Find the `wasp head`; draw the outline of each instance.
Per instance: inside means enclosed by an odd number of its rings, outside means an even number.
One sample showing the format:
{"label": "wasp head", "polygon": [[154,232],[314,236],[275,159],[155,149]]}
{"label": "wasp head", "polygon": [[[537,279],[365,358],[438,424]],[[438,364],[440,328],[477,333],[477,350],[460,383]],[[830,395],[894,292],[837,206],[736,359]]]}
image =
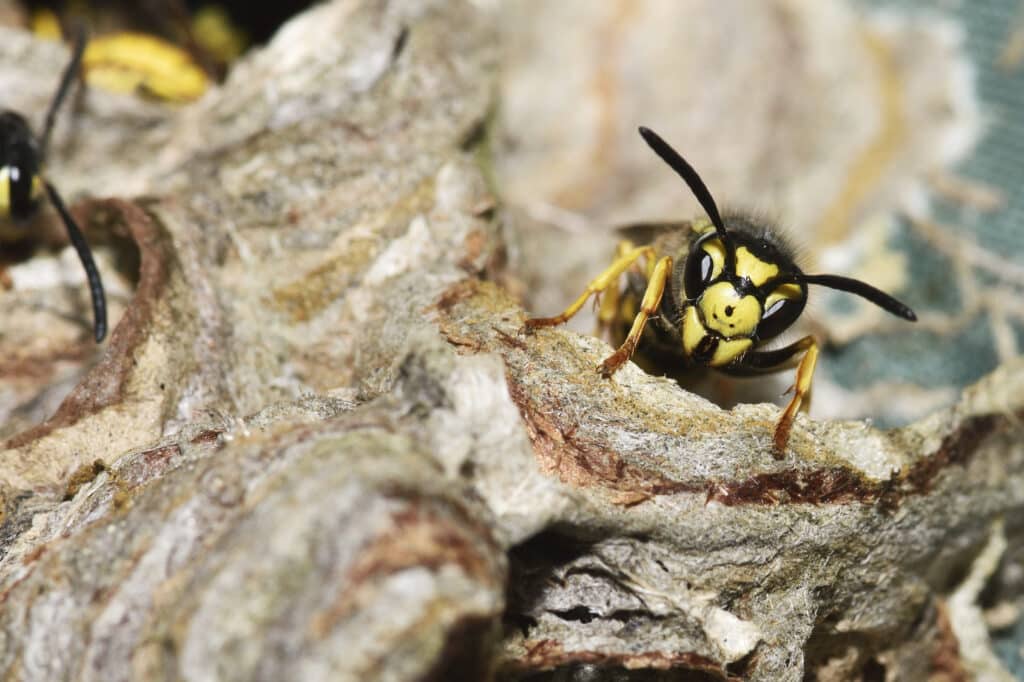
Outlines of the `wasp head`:
{"label": "wasp head", "polygon": [[0,112],[0,217],[8,216],[17,220],[24,220],[31,215],[39,198],[42,194],[42,183],[39,176],[40,164],[38,147],[29,125],[23,116],[11,111]]}

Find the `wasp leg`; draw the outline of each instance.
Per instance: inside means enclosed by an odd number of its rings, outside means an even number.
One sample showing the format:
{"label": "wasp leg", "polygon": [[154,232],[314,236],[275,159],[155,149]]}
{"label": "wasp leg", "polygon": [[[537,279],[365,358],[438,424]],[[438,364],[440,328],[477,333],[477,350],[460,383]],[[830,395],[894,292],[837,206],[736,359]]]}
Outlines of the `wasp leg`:
{"label": "wasp leg", "polygon": [[783,412],[774,432],[773,442],[774,456],[781,460],[787,446],[793,422],[802,405],[808,404],[812,378],[818,354],[818,346],[813,336],[806,336],[793,343],[778,350],[746,353],[738,365],[722,368],[727,373],[738,376],[769,373],[783,369],[786,363],[801,350],[804,354],[798,364],[793,389],[793,396]]}
{"label": "wasp leg", "polygon": [[652,260],[654,256],[654,250],[650,247],[636,247],[617,257],[613,263],[597,277],[589,283],[583,294],[559,315],[546,318],[531,318],[525,321],[525,328],[527,332],[540,327],[555,326],[566,322],[579,312],[589,297],[617,284],[618,277],[643,255]]}
{"label": "wasp leg", "polygon": [[665,287],[666,282],[672,270],[672,258],[666,255],[658,261],[651,271],[641,305],[641,310],[635,317],[629,333],[617,351],[603,361],[598,370],[605,378],[609,377],[623,365],[633,354],[640,339],[649,317],[657,312]]}
{"label": "wasp leg", "polygon": [[620,290],[616,282],[599,294],[600,304],[598,308],[596,330],[595,336],[601,337],[607,332],[611,330],[613,324],[617,321],[621,299]]}
{"label": "wasp leg", "polygon": [[[597,295],[600,303],[598,308],[596,329],[595,336],[601,337],[612,330],[612,326],[620,318],[620,310],[621,294],[617,279]],[[615,255],[616,261],[631,252],[635,247],[630,240],[621,240],[618,244]]]}
{"label": "wasp leg", "polygon": [[773,440],[774,452],[777,459],[781,459],[787,446],[793,421],[805,398],[808,399],[805,407],[809,407],[809,395],[811,388],[811,383],[818,354],[818,348],[814,337],[808,335],[796,343],[805,343],[806,350],[797,367],[793,390],[793,395],[777,425]]}

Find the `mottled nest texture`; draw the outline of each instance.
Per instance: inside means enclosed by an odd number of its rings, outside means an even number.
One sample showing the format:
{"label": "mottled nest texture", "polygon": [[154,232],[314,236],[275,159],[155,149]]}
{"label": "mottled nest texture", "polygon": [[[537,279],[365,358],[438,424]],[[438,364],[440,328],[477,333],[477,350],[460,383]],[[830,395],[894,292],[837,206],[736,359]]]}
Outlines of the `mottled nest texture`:
{"label": "mottled nest texture", "polygon": [[[50,172],[94,246],[111,300],[112,335],[100,348],[91,343],[87,293],[52,215],[42,215],[38,248],[5,262],[12,286],[0,295],[0,674],[10,680],[724,680],[997,679],[1008,674],[990,651],[988,607],[1019,598],[1024,496],[1024,362],[1010,359],[966,390],[938,398],[901,380],[854,399],[826,375],[813,418],[799,416],[784,460],[771,455],[778,405],[747,401],[763,384],[737,388],[729,410],[630,364],[608,381],[593,370],[610,349],[603,341],[565,328],[521,334],[525,311],[554,314],[605,264],[615,240],[602,223],[693,214],[684,191],[633,138],[634,123],[666,123],[666,136],[711,145],[712,129],[734,124],[703,172],[723,197],[758,187],[807,235],[828,215],[835,230],[811,243],[841,244],[848,230],[866,234],[849,269],[884,288],[913,290],[899,256],[877,247],[895,199],[884,191],[954,158],[937,143],[972,125],[962,106],[928,107],[950,93],[939,83],[881,91],[856,65],[885,53],[913,85],[915,59],[956,61],[931,33],[899,34],[898,20],[869,28],[842,3],[764,3],[742,12],[747,27],[781,63],[777,89],[761,69],[765,57],[735,58],[700,92],[689,61],[668,93],[631,73],[669,48],[643,39],[651,25],[686,26],[692,50],[710,55],[726,38],[696,27],[735,19],[735,2],[638,10],[566,3],[335,0],[296,17],[233,68],[226,82],[193,105],[178,109],[95,90],[80,91],[57,131]],[[67,51],[5,30],[0,35],[6,107],[42,112]],[[860,308],[842,318],[822,310],[819,330],[835,348],[862,336],[893,336],[891,322]],[[902,97],[902,116],[921,115],[921,124],[883,135],[876,102],[843,99],[862,90],[863,97]],[[541,50],[605,55],[558,83]],[[757,119],[740,116],[727,98],[756,73],[762,88],[743,88]],[[889,431],[855,420],[869,405],[876,417],[925,417]],[[816,81],[848,75],[836,99],[813,96]],[[543,26],[574,25],[560,45],[536,37]],[[888,145],[873,166],[860,155],[880,134]],[[830,205],[822,187],[857,186]],[[826,249],[808,256],[830,267],[844,262]],[[773,135],[753,130],[775,111]],[[771,183],[756,168],[778,163]],[[680,98],[695,112],[679,121]]]}

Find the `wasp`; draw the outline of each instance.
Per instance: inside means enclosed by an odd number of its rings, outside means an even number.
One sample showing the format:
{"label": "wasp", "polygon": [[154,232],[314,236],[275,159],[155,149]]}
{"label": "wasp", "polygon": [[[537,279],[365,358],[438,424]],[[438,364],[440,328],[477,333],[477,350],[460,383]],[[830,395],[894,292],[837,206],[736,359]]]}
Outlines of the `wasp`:
{"label": "wasp", "polygon": [[9,110],[0,111],[0,218],[9,223],[7,230],[0,230],[0,241],[18,241],[26,238],[26,225],[38,209],[44,194],[62,219],[70,241],[78,254],[86,274],[91,295],[94,320],[94,335],[97,343],[102,341],[107,331],[106,303],[102,281],[87,242],[56,189],[46,178],[43,172],[43,165],[56,116],[79,70],[86,41],[85,34],[83,30],[77,35],[70,62],[64,71],[59,85],[45,118],[42,135],[36,138],[27,120],[19,113]]}
{"label": "wasp", "polygon": [[[854,294],[907,321],[916,321],[916,315],[908,306],[865,282],[835,274],[805,274],[795,263],[794,251],[772,225],[739,214],[722,217],[709,190],[693,167],[670,145],[650,129],[642,127],[638,130],[650,148],[686,182],[708,217],[689,223],[628,228],[611,265],[589,283],[584,293],[558,316],[526,320],[526,331],[562,324],[572,318],[591,296],[600,296],[599,325],[611,332],[619,347],[596,368],[606,379],[624,365],[643,343],[643,354],[664,366],[682,369],[696,366],[709,367],[733,376],[750,376],[777,372],[797,365],[792,395],[773,432],[774,456],[783,456],[794,419],[809,394],[819,349],[812,334],[782,347],[768,350],[765,346],[793,324],[806,307],[809,285],[817,285]],[[619,279],[625,272],[627,282],[620,290]],[[638,246],[634,240],[650,242]]]}

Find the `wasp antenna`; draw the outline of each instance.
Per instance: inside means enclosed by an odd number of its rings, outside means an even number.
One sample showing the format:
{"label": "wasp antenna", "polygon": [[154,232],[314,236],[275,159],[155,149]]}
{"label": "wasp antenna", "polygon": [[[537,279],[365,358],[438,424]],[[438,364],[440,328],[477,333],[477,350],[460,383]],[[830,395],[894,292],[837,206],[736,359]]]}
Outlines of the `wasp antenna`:
{"label": "wasp antenna", "polygon": [[40,140],[40,157],[45,159],[50,136],[54,125],[57,113],[70,88],[73,81],[79,71],[87,39],[87,34],[83,25],[79,24],[75,31],[75,39],[72,49],[72,57],[64,71],[59,85],[45,117],[43,130]]}
{"label": "wasp antenna", "polygon": [[641,126],[638,131],[654,152],[682,177],[698,200],[713,224],[719,237],[727,248],[731,248],[731,241],[728,237],[716,204],[710,192],[694,168],[675,150],[664,140],[651,129]]}
{"label": "wasp antenna", "polygon": [[810,284],[815,284],[857,295],[864,298],[887,311],[897,316],[910,321],[916,321],[917,317],[913,310],[896,299],[864,282],[854,279],[836,275],[823,274],[821,275],[803,275],[803,280]]}
{"label": "wasp antenna", "polygon": [[54,186],[47,181],[45,185],[49,198],[54,207],[60,215],[65,225],[71,242],[80,258],[88,280],[93,306],[95,340],[98,344],[105,338],[107,331],[107,318],[105,296],[101,278],[92,256],[90,249],[81,231],[70,214]]}

